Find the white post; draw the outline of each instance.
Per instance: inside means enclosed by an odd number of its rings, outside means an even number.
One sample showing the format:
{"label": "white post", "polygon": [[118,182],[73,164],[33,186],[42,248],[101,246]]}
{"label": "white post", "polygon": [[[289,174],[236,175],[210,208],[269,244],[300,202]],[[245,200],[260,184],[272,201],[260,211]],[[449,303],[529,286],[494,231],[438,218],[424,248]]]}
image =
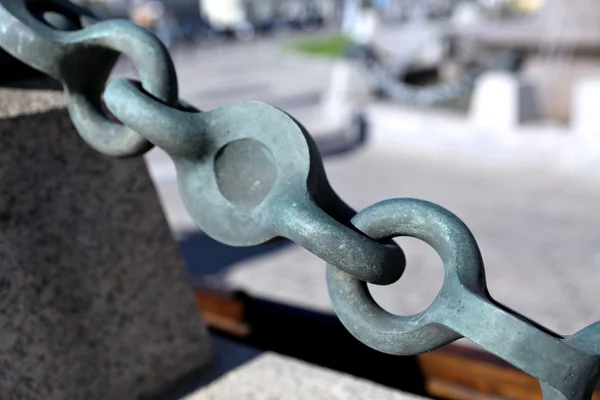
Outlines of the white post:
{"label": "white post", "polygon": [[[366,87],[364,80],[352,63],[344,59],[338,59],[333,65],[328,86],[322,97],[321,106],[324,118],[335,126],[342,126],[347,122],[354,110],[351,103],[351,98],[360,97],[364,92],[360,87]],[[377,15],[374,10],[362,8],[360,0],[347,0],[344,12],[344,18],[342,32],[351,37],[354,42],[365,45],[372,41],[377,25]]]}
{"label": "white post", "polygon": [[588,145],[596,147],[600,147],[600,115],[598,112],[598,105],[600,101],[600,73],[597,73],[580,80],[575,86],[573,90],[571,109],[572,120],[571,125],[572,130],[576,137],[583,141]]}
{"label": "white post", "polygon": [[523,78],[507,72],[494,72],[486,73],[478,79],[472,99],[469,117],[472,125],[479,130],[491,134],[507,135],[515,132],[521,123],[536,118],[539,112],[539,108],[534,86]]}

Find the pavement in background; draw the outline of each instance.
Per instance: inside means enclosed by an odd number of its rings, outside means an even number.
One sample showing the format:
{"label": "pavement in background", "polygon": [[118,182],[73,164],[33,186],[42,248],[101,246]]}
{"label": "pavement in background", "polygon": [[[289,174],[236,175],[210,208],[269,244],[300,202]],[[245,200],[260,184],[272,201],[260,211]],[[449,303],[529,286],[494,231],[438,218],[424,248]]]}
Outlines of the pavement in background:
{"label": "pavement in background", "polygon": [[[180,97],[202,110],[209,110],[232,102],[245,101],[262,101],[284,109],[303,121],[315,119],[313,114],[320,101],[324,86],[328,81],[331,71],[332,61],[316,58],[309,61],[283,48],[286,43],[297,41],[313,34],[304,34],[269,37],[249,42],[226,42],[219,45],[214,44],[197,47],[178,47],[172,50],[172,57],[175,63],[179,80]],[[136,76],[131,64],[126,60],[122,60],[114,76]]]}
{"label": "pavement in background", "polygon": [[[577,176],[556,166],[552,159],[562,157],[563,142],[547,147],[543,157],[529,159],[527,151],[513,152],[494,146],[507,141],[482,140],[460,142],[465,125],[456,119],[398,109],[388,105],[374,109],[372,139],[360,150],[325,159],[325,165],[333,187],[352,206],[359,210],[381,200],[397,197],[420,198],[435,202],[451,210],[464,220],[476,236],[484,257],[490,291],[500,301],[560,333],[572,333],[600,319],[600,311],[597,307],[600,261],[597,205],[600,200],[600,188],[595,169],[579,168]],[[181,81],[182,97],[205,109],[236,100],[258,99],[279,105],[298,117],[316,135],[318,99],[328,81],[331,64],[284,56],[273,40],[243,45],[234,45],[226,50],[210,49],[174,55]],[[195,276],[208,277],[214,283],[246,290],[255,295],[318,310],[332,311],[326,291],[323,262],[295,245],[283,245],[257,249],[235,249],[217,244],[198,232],[181,241],[190,269]],[[407,273],[398,283],[386,288],[374,288],[375,297],[390,311],[402,314],[416,313],[431,303],[442,284],[443,274],[439,257],[426,245],[415,240],[401,239],[408,256]],[[172,228],[178,235],[195,230],[178,196],[172,164],[156,150],[148,159]],[[578,158],[577,147],[569,150],[571,164],[590,167],[598,165],[598,156],[588,154],[588,165]],[[444,129],[457,136],[443,141]]]}

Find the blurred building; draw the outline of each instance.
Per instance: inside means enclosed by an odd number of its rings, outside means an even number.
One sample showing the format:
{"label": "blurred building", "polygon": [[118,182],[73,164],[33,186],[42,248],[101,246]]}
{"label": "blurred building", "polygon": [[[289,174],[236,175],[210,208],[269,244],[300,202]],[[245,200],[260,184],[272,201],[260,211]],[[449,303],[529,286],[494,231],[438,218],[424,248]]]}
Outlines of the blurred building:
{"label": "blurred building", "polygon": [[508,7],[511,11],[519,13],[531,13],[540,11],[543,7],[546,1],[542,0],[509,0],[508,3]]}
{"label": "blurred building", "polygon": [[245,0],[199,0],[199,9],[202,14],[212,25],[218,29],[234,29],[241,28],[248,20],[248,12]]}

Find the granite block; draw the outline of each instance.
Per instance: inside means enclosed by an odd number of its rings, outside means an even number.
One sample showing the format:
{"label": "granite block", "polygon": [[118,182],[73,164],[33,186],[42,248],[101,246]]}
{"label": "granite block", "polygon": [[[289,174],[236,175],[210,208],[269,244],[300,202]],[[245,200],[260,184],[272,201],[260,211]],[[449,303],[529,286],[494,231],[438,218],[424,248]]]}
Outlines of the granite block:
{"label": "granite block", "polygon": [[385,387],[367,380],[358,378],[275,353],[269,352],[262,353],[255,349],[239,345],[220,338],[215,338],[215,345],[217,356],[213,374],[217,379],[186,396],[183,400],[220,400],[225,399],[270,400],[278,399],[293,400],[427,400],[427,398]]}
{"label": "granite block", "polygon": [[65,110],[63,92],[0,88],[0,399],[89,400],[100,399],[123,400],[154,398],[186,375],[207,366],[212,357],[211,342],[195,301],[189,279],[177,245],[173,239],[143,159],[116,159],[96,153],[76,134]]}

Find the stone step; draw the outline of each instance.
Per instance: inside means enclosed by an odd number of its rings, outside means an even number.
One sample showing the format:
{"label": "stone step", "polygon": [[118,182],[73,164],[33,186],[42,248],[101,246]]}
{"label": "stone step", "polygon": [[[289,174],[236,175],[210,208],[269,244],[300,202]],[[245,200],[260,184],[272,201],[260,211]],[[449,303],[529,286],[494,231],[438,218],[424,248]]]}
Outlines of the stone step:
{"label": "stone step", "polygon": [[372,382],[313,365],[302,361],[269,352],[262,352],[256,349],[236,344],[225,339],[213,338],[215,349],[215,362],[212,369],[207,372],[198,383],[202,384],[201,388],[185,396],[182,400],[207,400],[238,399],[266,400],[275,399],[300,400],[424,400],[425,398],[387,388]]}

